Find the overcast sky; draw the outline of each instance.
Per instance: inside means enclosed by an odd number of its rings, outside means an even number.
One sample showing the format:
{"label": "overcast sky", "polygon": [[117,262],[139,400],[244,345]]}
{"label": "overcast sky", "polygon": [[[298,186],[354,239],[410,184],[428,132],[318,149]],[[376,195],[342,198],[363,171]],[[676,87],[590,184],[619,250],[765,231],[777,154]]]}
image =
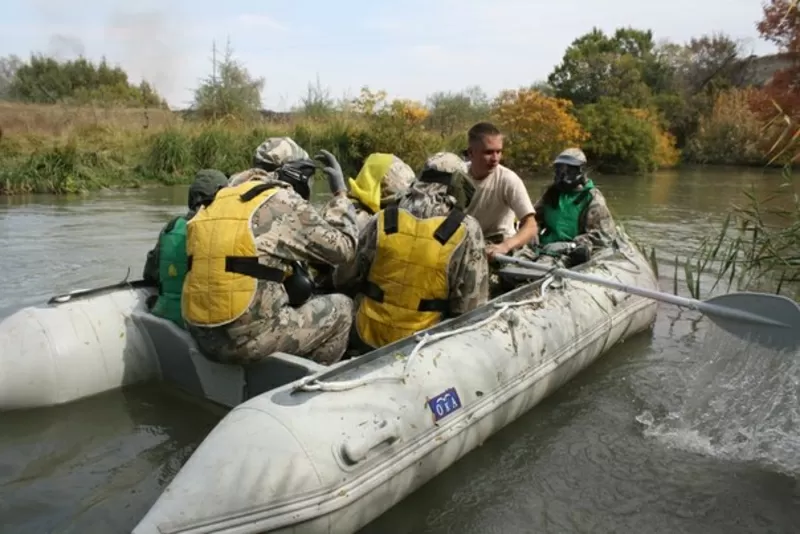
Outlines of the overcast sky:
{"label": "overcast sky", "polygon": [[210,72],[211,41],[221,46],[229,36],[236,56],[254,74],[266,78],[263,102],[268,109],[285,110],[297,103],[317,76],[335,97],[355,96],[363,85],[387,91],[391,96],[424,100],[429,93],[479,85],[491,95],[504,88],[514,88],[547,78],[572,40],[596,26],[610,33],[619,25],[653,30],[656,38],[683,42],[692,37],[719,30],[746,41],[750,53],[771,54],[775,48],[759,38],[755,26],[762,13],[760,0],[603,0],[485,0],[299,0],[278,2],[270,0],[175,0],[124,2],[113,0],[36,0],[27,2],[4,2],[0,9],[0,53],[27,56],[34,51],[70,58],[82,53],[93,60],[104,56],[126,69],[134,80],[149,79],[174,108],[189,105],[197,81]]}

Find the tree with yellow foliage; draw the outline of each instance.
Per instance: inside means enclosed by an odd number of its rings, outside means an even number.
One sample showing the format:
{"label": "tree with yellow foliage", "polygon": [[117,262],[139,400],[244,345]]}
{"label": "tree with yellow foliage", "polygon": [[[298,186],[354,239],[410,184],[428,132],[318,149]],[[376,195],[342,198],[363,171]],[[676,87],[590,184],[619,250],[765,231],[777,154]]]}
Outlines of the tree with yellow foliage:
{"label": "tree with yellow foliage", "polygon": [[429,110],[421,103],[416,101],[403,99],[397,99],[392,101],[390,108],[390,113],[395,117],[406,123],[410,126],[421,126],[429,116]]}
{"label": "tree with yellow foliage", "polygon": [[503,130],[505,139],[504,156],[509,165],[522,172],[532,172],[549,166],[556,155],[564,149],[573,146],[579,146],[590,137],[570,113],[573,104],[567,100],[550,97],[534,89],[504,90],[494,101],[492,113],[493,119]]}

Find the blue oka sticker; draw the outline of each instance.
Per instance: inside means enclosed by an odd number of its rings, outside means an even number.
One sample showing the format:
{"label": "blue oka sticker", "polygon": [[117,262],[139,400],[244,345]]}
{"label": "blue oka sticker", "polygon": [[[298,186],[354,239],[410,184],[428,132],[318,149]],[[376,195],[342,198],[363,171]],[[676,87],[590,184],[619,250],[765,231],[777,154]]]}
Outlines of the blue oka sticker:
{"label": "blue oka sticker", "polygon": [[455,389],[456,388],[450,388],[427,401],[427,403],[434,415],[434,422],[438,421],[462,407],[460,399]]}

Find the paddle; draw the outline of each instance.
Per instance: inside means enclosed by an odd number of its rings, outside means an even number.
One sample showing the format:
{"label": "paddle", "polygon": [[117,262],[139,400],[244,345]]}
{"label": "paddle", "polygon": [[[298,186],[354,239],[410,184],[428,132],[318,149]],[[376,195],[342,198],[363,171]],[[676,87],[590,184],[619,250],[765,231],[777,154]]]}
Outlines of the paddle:
{"label": "paddle", "polygon": [[562,268],[552,268],[522,259],[501,255],[494,255],[495,259],[504,263],[515,264],[538,273],[554,275],[579,281],[601,285],[624,292],[699,311],[707,316],[722,329],[739,337],[773,349],[797,350],[800,346],[800,306],[794,301],[784,296],[763,293],[747,292],[732,293],[713,297],[704,301],[674,295],[623,284],[597,276],[590,275]]}
{"label": "paddle", "polygon": [[115,284],[100,287],[91,289],[76,290],[65,294],[53,296],[48,300],[47,304],[61,304],[78,298],[82,298],[118,289],[137,288],[149,287],[153,288],[157,287],[153,281],[141,280],[127,281],[127,275],[124,280]]}

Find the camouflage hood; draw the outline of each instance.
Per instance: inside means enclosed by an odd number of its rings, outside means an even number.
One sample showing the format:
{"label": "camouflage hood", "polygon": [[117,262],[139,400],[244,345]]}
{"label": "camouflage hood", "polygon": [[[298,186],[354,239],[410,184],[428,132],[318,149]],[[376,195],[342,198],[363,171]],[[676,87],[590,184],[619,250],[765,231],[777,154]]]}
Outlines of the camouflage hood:
{"label": "camouflage hood", "polygon": [[267,139],[257,148],[253,158],[253,167],[259,168],[269,172],[274,171],[286,163],[299,160],[310,160],[309,154],[304,150],[292,139],[288,137],[273,137]]}
{"label": "camouflage hood", "polygon": [[474,194],[475,188],[468,176],[468,171],[465,163],[457,154],[446,152],[440,152],[429,158],[426,162],[418,178],[410,187],[408,194],[413,197],[425,196],[435,198],[437,202],[445,204],[451,209],[455,207],[464,211],[469,204]]}
{"label": "camouflage hood", "polygon": [[290,162],[310,159],[308,153],[300,147],[295,141],[288,137],[273,137],[266,140],[258,146],[253,157],[253,167],[232,175],[229,180],[229,186],[234,186],[249,180],[258,178],[263,180],[274,178],[276,170],[283,165]]}

